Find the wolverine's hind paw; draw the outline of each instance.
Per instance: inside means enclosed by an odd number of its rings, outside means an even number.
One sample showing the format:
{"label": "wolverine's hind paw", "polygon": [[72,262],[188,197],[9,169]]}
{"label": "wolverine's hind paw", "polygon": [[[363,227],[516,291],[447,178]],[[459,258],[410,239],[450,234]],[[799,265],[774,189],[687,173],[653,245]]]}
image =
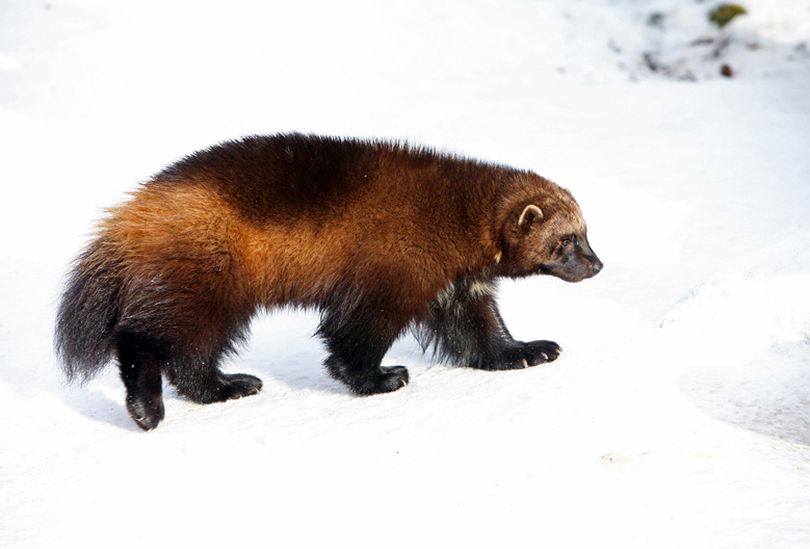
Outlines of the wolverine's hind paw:
{"label": "wolverine's hind paw", "polygon": [[257,377],[246,374],[227,374],[217,371],[202,381],[182,378],[173,380],[179,393],[197,403],[206,404],[217,402],[222,402],[233,399],[237,399],[259,393],[262,387],[262,381]]}
{"label": "wolverine's hind paw", "polygon": [[397,390],[405,386],[409,383],[409,373],[405,366],[395,366],[387,367],[381,366],[380,368],[383,373],[377,381],[377,386],[383,390],[377,392],[389,392]]}
{"label": "wolverine's hind paw", "polygon": [[146,431],[152,430],[156,428],[165,415],[164,403],[159,395],[156,399],[139,396],[135,397],[128,395],[126,401],[127,409],[131,417],[139,427]]}
{"label": "wolverine's hind paw", "polygon": [[261,380],[257,377],[246,374],[220,374],[222,384],[219,390],[222,400],[237,399],[248,396],[254,395],[259,393],[263,385]]}

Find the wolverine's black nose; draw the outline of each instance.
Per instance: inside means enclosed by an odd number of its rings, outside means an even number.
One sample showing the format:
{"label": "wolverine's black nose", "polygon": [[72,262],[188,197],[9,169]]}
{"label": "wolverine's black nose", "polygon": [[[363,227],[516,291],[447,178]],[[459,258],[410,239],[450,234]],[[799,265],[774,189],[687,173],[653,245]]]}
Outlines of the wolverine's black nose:
{"label": "wolverine's black nose", "polygon": [[599,273],[602,269],[603,268],[603,264],[599,259],[595,259],[592,264],[592,271],[593,275],[595,275]]}

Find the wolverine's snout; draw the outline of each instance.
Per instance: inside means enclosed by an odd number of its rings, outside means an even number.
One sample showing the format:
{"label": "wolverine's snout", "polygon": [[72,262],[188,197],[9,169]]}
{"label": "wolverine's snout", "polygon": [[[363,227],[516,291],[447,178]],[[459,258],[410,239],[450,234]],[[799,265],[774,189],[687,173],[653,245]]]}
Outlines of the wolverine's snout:
{"label": "wolverine's snout", "polygon": [[599,273],[602,269],[604,265],[603,264],[599,259],[598,257],[594,256],[592,258],[588,258],[591,260],[592,268],[592,276],[594,276]]}
{"label": "wolverine's snout", "polygon": [[602,269],[604,265],[591,248],[587,238],[584,237],[577,241],[580,255],[579,258],[579,266],[578,271],[581,276],[580,280],[592,277],[599,273]]}
{"label": "wolverine's snout", "polygon": [[547,265],[544,273],[550,274],[568,282],[578,282],[592,277],[599,273],[603,268],[603,264],[586,243],[582,243],[577,251],[560,264]]}
{"label": "wolverine's snout", "polygon": [[598,274],[602,269],[604,265],[598,257],[591,250],[591,254],[583,256],[580,260],[579,263],[573,271],[573,282],[584,280],[592,277]]}

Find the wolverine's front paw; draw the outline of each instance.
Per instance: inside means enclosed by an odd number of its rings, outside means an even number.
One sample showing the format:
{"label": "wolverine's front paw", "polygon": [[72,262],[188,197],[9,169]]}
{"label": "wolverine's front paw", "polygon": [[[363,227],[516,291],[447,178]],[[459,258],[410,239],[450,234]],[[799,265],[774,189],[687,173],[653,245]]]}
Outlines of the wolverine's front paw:
{"label": "wolverine's front paw", "polygon": [[333,378],[346,384],[357,395],[371,395],[396,391],[409,383],[409,372],[404,366],[375,366],[353,367],[333,354],[324,362]]}
{"label": "wolverine's front paw", "polygon": [[389,366],[391,367],[380,366],[379,372],[357,385],[353,386],[354,391],[358,394],[365,395],[393,392],[407,385],[409,381],[409,374],[407,369],[403,366]]}
{"label": "wolverine's front paw", "polygon": [[517,369],[529,367],[553,361],[557,359],[561,353],[561,349],[557,343],[551,341],[537,340],[538,341],[526,342],[516,341],[506,349],[505,348],[501,369]]}
{"label": "wolverine's front paw", "polygon": [[552,341],[538,340],[523,344],[523,351],[527,366],[535,366],[544,363],[551,362],[557,359],[562,351],[559,345]]}

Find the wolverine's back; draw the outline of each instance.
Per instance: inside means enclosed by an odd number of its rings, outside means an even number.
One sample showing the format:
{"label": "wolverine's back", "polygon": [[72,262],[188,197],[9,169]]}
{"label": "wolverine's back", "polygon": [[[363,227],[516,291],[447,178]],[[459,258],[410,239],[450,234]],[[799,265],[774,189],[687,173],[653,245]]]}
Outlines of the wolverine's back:
{"label": "wolverine's back", "polygon": [[[187,157],[155,176],[115,217],[124,224],[137,211],[136,223],[145,242],[157,236],[162,245],[161,262],[172,254],[187,257],[197,254],[175,253],[178,246],[216,254],[221,260],[206,263],[219,265],[226,257],[238,263],[235,277],[248,286],[233,283],[234,289],[241,286],[263,305],[292,302],[304,305],[322,305],[337,294],[378,291],[399,292],[404,303],[412,299],[424,306],[426,293],[435,293],[471,261],[494,255],[490,241],[492,204],[499,189],[516,171],[382,141],[369,142],[292,134],[288,136],[252,137],[219,145]],[[147,212],[152,212],[154,236],[143,229]]]}

